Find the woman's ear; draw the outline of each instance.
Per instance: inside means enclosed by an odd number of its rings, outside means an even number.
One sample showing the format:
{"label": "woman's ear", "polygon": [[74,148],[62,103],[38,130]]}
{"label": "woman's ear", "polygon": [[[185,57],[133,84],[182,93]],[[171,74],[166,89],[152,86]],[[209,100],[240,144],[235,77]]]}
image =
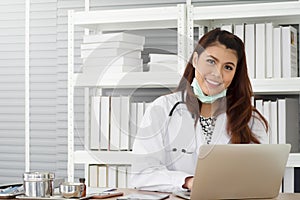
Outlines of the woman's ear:
{"label": "woman's ear", "polygon": [[196,68],[198,61],[198,53],[196,52],[193,53],[192,63],[194,67],[195,68]]}

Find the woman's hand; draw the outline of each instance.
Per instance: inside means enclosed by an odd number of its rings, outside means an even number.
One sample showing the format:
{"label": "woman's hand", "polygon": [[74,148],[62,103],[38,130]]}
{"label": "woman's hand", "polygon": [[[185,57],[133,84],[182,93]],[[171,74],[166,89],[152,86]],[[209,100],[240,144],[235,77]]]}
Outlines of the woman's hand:
{"label": "woman's hand", "polygon": [[186,177],[185,180],[185,182],[182,186],[182,187],[187,189],[190,190],[192,189],[194,178],[193,176],[189,176],[191,177]]}

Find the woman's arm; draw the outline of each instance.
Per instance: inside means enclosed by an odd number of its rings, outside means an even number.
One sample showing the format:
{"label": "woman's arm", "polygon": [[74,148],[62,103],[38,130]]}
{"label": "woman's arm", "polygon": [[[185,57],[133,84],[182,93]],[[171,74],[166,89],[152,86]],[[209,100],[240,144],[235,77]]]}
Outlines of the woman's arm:
{"label": "woman's arm", "polygon": [[186,177],[191,176],[191,175],[181,171],[172,171],[168,169],[168,164],[164,141],[168,115],[167,110],[168,110],[167,99],[159,98],[146,110],[135,140],[133,147],[133,152],[136,156],[136,162],[133,163],[132,168],[132,172],[130,181],[130,185],[138,189],[156,191],[170,192],[181,189],[185,182]]}

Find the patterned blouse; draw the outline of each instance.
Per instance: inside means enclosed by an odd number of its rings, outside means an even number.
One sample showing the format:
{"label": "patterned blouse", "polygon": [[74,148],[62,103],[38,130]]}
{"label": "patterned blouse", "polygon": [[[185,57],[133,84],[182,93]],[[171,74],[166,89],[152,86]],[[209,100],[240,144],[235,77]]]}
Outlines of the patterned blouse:
{"label": "patterned blouse", "polygon": [[200,116],[199,121],[200,119],[200,122],[203,132],[205,140],[207,144],[211,144],[210,143],[212,139],[212,137],[213,131],[215,126],[216,118],[212,117],[204,118],[206,117]]}

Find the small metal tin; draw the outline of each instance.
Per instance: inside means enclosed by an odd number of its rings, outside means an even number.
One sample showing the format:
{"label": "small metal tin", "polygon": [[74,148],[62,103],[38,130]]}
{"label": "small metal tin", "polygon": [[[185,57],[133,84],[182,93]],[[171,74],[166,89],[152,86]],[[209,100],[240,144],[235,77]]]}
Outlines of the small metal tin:
{"label": "small metal tin", "polygon": [[60,185],[60,192],[63,197],[68,198],[81,197],[82,195],[83,190],[84,192],[84,184],[82,183],[77,183],[65,182]]}
{"label": "small metal tin", "polygon": [[53,193],[53,180],[55,176],[54,173],[46,172],[27,172],[23,174],[24,184],[25,195],[29,197],[50,197]]}

